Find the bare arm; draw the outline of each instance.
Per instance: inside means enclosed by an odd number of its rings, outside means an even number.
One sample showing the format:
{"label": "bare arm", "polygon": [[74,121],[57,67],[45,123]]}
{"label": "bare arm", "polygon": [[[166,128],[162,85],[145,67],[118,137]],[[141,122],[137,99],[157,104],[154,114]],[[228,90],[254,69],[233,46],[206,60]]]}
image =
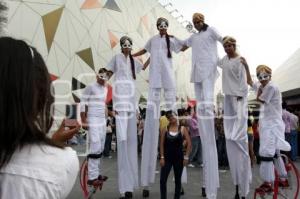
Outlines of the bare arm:
{"label": "bare arm", "polygon": [[160,132],[160,165],[162,168],[165,164],[164,149],[165,135],[166,131],[162,130]]}
{"label": "bare arm", "polygon": [[147,70],[146,69],[150,63],[150,59],[149,57],[145,63],[144,62],[143,70]]}
{"label": "bare arm", "polygon": [[189,133],[185,127],[182,128],[184,139],[185,137],[187,147],[185,156],[186,156],[188,157],[190,153],[192,148],[191,139]]}
{"label": "bare arm", "polygon": [[131,55],[134,57],[140,56],[146,53],[147,52],[146,49],[143,49]]}
{"label": "bare arm", "polygon": [[246,71],[247,79],[247,84],[251,86],[253,85],[253,81],[251,77],[249,68],[247,63],[244,57],[241,57],[241,63],[243,64]]}

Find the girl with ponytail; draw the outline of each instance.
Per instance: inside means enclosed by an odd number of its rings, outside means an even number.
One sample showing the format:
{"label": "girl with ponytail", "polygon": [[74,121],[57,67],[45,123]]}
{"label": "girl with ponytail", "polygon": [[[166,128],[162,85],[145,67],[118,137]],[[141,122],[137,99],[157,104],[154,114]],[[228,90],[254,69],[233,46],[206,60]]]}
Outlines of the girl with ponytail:
{"label": "girl with ponytail", "polygon": [[132,45],[133,44],[132,39],[127,36],[124,36],[120,38],[121,52],[113,57],[107,66],[110,74],[114,74],[113,97],[113,108],[116,113],[115,120],[116,118],[116,127],[118,151],[118,175],[120,198],[132,198],[132,195],[134,188],[138,188],[138,171],[137,148],[137,138],[136,103],[135,99],[136,93],[136,85],[135,87],[136,74],[142,71],[143,65],[131,55]]}
{"label": "girl with ponytail", "polygon": [[183,46],[179,40],[173,36],[169,35],[167,31],[169,24],[167,19],[159,17],[156,24],[159,33],[148,40],[148,41],[143,49],[133,55],[133,57],[142,55],[149,51],[151,60],[146,62],[145,66],[146,68],[150,61],[149,78],[149,89],[144,134],[144,140],[149,141],[143,144],[142,153],[141,176],[141,185],[144,186],[143,194],[144,198],[149,196],[149,192],[148,188],[149,184],[154,182],[155,174],[159,127],[159,119],[160,99],[161,89],[164,88],[164,95],[167,111],[172,110],[173,112],[177,112],[175,104],[176,102],[176,92],[175,75],[172,67],[172,51],[177,53],[181,50]]}

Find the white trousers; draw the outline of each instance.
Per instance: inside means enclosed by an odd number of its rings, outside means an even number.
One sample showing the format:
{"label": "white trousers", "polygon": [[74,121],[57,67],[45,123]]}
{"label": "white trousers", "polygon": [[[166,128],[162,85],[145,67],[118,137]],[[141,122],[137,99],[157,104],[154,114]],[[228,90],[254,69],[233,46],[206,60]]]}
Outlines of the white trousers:
{"label": "white trousers", "polygon": [[[106,135],[106,123],[105,118],[97,117],[89,117],[88,119],[89,131],[88,129],[89,137],[89,154],[100,154],[103,152],[104,148],[105,141]],[[88,179],[91,180],[98,178],[98,177],[101,173],[101,167],[100,158],[95,159],[89,158],[88,161]]]}
{"label": "white trousers", "polygon": [[241,192],[241,197],[246,197],[249,192],[249,185],[252,179],[251,165],[248,147],[247,126],[248,113],[247,108],[247,99],[245,96],[243,99],[237,100],[237,97],[228,95],[225,95],[224,100],[224,128],[226,139],[226,146],[228,159],[231,173],[234,185],[239,185]]}
{"label": "white trousers", "polygon": [[[118,178],[119,191],[122,195],[126,192],[133,192],[134,188],[138,187],[138,169],[137,146],[137,127],[136,112],[119,112],[116,116],[116,125],[117,141],[118,151],[117,149],[118,157]],[[125,135],[126,140],[121,139],[121,135]]]}
{"label": "white trousers", "polygon": [[217,198],[217,189],[219,186],[218,160],[217,153],[215,136],[214,113],[214,106],[213,102],[214,86],[215,78],[211,77],[206,79],[199,83],[194,83],[195,94],[197,102],[197,108],[198,126],[202,145],[203,163],[204,166],[203,169],[204,182],[203,186],[206,187],[207,198],[212,199]]}
{"label": "white trousers", "polygon": [[[282,158],[279,150],[276,150],[276,153],[278,157],[274,159],[274,163],[271,161],[267,162],[265,161],[261,161],[260,168],[260,175],[262,179],[266,182],[274,182],[275,178],[274,168],[274,164],[280,178],[287,178],[287,172]],[[264,156],[267,157],[269,156]],[[271,157],[273,157],[272,155]]]}
{"label": "white trousers", "polygon": [[251,166],[250,159],[248,151],[248,144],[247,140],[239,141],[226,140],[226,146],[230,170],[234,186],[235,185],[239,185],[239,187],[241,191],[241,195],[242,197],[246,197],[249,192],[249,186],[251,182],[252,178]]}
{"label": "white trousers", "polygon": [[[150,183],[154,183],[155,179],[155,174],[158,148],[159,130],[160,106],[161,88],[149,88],[146,115],[144,131],[142,150],[141,171],[141,186],[149,186]],[[164,89],[164,96],[167,110],[171,110],[176,111],[176,89]]]}

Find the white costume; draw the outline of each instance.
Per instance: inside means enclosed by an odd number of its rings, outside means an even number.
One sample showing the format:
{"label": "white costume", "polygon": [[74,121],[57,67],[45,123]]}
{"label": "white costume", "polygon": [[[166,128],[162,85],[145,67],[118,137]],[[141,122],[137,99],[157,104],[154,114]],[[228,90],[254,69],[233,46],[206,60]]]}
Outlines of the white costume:
{"label": "white costume", "polygon": [[208,27],[206,31],[201,31],[192,35],[185,41],[185,45],[192,48],[192,61],[191,80],[194,84],[195,92],[197,103],[197,111],[199,130],[202,134],[200,136],[203,148],[203,159],[204,167],[203,171],[204,177],[204,187],[206,187],[207,198],[217,198],[217,189],[219,186],[218,164],[214,125],[214,107],[213,103],[214,95],[214,87],[215,81],[218,75],[217,70],[218,53],[217,52],[217,41],[222,42],[222,38],[212,27]]}
{"label": "white costume", "polygon": [[[150,58],[149,85],[149,89],[147,105],[146,116],[142,149],[141,176],[141,186],[147,186],[151,183],[154,183],[155,178],[155,174],[157,155],[159,131],[160,103],[161,88],[165,89],[164,90],[164,96],[167,110],[171,110],[175,111],[176,109],[175,105],[176,101],[176,92],[175,75],[172,66],[172,58],[168,58],[167,53],[167,45],[165,36],[156,35],[149,40],[145,46],[145,50],[151,54]],[[178,52],[181,50],[182,46],[181,42],[174,37],[170,37],[170,51]]]}
{"label": "white costume", "polygon": [[[221,61],[220,59],[219,65],[222,69],[222,81],[223,93],[225,94],[224,103],[224,130],[226,139],[226,143],[227,153],[230,169],[234,185],[238,185],[241,190],[242,197],[246,197],[249,192],[249,185],[251,182],[252,176],[249,152],[248,148],[247,125],[248,114],[247,99],[248,88],[247,87],[246,71],[238,55],[236,58],[230,58],[226,55]],[[237,97],[242,97],[242,99],[237,100]]]}
{"label": "white costume", "polygon": [[[260,145],[259,152],[260,156],[265,157],[274,157],[275,153],[279,154],[279,150],[288,151],[291,149],[289,143],[285,141],[284,133],[285,127],[284,123],[282,119],[282,99],[281,94],[278,88],[270,81],[266,86],[262,88],[262,93],[259,97],[260,101],[265,101],[261,105],[260,111],[259,122]],[[275,178],[274,171],[274,165],[272,161],[267,162],[262,160],[260,168],[260,174],[264,181],[269,182],[273,182]],[[285,168],[283,164],[282,158],[280,156],[275,159],[275,165],[279,173],[279,177],[286,177],[287,175]],[[260,83],[256,83],[252,86],[256,91],[260,87]]]}
{"label": "white costume", "polygon": [[[133,77],[129,55],[127,58],[123,53],[121,53],[115,56],[114,56],[107,66],[107,70],[113,71],[114,75],[113,98],[113,106],[115,111],[117,111],[116,120],[116,125],[118,153],[118,160],[119,190],[122,195],[126,192],[133,192],[133,189],[138,187],[138,171],[137,148],[137,139],[136,102],[136,90],[135,81]],[[135,72],[136,74],[140,72],[143,66],[142,64],[134,59]]]}
{"label": "white costume", "polygon": [[88,163],[88,179],[91,180],[98,178],[101,173],[100,168],[101,168],[100,161],[100,156],[104,149],[105,140],[106,134],[106,106],[105,102],[107,94],[107,87],[103,86],[96,82],[91,84],[84,89],[83,94],[81,100],[81,112],[85,112],[86,105],[87,107],[87,119],[89,130],[89,154],[94,154],[94,156],[99,156],[96,158],[89,158]]}
{"label": "white costume", "polygon": [[43,144],[37,145],[28,145],[16,150],[8,164],[0,169],[0,198],[4,199],[8,198],[15,199],[41,198],[46,199],[61,199],[66,198],[71,191],[74,184],[75,183],[79,168],[79,162],[75,151],[68,147],[63,149]]}

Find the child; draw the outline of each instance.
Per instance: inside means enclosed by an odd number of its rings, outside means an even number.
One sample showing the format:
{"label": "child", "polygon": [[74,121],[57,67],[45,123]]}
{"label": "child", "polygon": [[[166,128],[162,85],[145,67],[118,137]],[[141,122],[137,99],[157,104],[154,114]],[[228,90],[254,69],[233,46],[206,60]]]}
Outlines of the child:
{"label": "child", "polygon": [[[161,199],[167,199],[167,189],[166,185],[169,174],[172,166],[174,170],[175,182],[175,193],[174,198],[179,199],[181,194],[181,179],[183,167],[187,165],[189,160],[189,154],[191,150],[191,142],[189,134],[185,127],[180,128],[178,122],[177,115],[172,112],[173,111],[168,111],[167,116],[169,123],[168,128],[161,132],[160,139],[160,163],[161,167],[160,184]],[[183,141],[185,138],[187,149],[184,155],[183,148]]]}
{"label": "child", "polygon": [[287,179],[287,172],[284,165],[283,161],[280,155],[280,150],[286,151],[290,151],[291,148],[288,142],[285,141],[284,134],[284,124],[282,118],[282,106],[281,108],[282,99],[281,94],[277,86],[274,85],[271,81],[272,70],[268,66],[264,65],[259,65],[256,69],[257,76],[259,83],[252,84],[252,86],[257,92],[257,101],[261,103],[259,121],[259,126],[260,142],[259,153],[261,161],[260,170],[260,175],[265,182],[256,191],[267,193],[273,191],[272,185],[275,179],[274,168],[274,163],[280,178],[279,186],[285,187],[289,186]]}

